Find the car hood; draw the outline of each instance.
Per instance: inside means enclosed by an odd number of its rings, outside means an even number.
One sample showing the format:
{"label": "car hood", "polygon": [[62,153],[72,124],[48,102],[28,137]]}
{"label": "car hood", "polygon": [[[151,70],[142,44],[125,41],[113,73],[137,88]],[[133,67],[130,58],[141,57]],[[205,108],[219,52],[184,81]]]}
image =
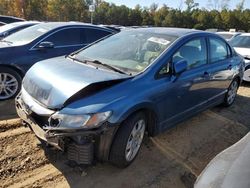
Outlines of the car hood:
{"label": "car hood", "polygon": [[234,48],[237,53],[244,57],[249,57],[250,59],[250,48],[242,48],[236,47]]}
{"label": "car hood", "polygon": [[87,95],[97,92],[101,89],[103,89],[117,83],[122,80],[129,78],[129,76],[110,71],[109,70],[97,69],[91,66],[75,62],[70,59],[63,57],[56,58],[50,59],[36,63],[27,73],[23,81],[23,88],[34,100],[38,102],[47,108],[52,109],[60,109],[65,106],[65,102],[72,101],[72,98],[82,98]]}
{"label": "car hood", "polygon": [[1,42],[0,40],[0,48],[13,47],[13,45],[12,47],[9,43],[5,42]]}

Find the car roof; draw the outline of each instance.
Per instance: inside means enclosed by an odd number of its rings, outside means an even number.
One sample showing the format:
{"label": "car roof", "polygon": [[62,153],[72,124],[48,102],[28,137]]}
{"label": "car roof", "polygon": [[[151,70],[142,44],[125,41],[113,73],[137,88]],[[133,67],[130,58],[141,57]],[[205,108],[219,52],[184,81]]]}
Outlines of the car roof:
{"label": "car roof", "polygon": [[215,32],[218,34],[240,34],[240,32],[233,32],[226,31],[222,32]]}
{"label": "car roof", "polygon": [[209,33],[204,31],[192,29],[181,28],[165,27],[137,27],[139,28],[135,28],[133,29],[140,30],[145,32],[149,32],[163,34],[167,34],[179,37],[189,34],[194,33]]}
{"label": "car roof", "polygon": [[41,23],[43,22],[35,21],[20,21],[18,22],[9,23],[16,26],[19,26],[31,24],[36,24]]}
{"label": "car roof", "polygon": [[115,32],[114,31],[105,27],[95,25],[88,23],[76,22],[70,21],[72,22],[43,22],[39,24],[42,28],[42,26],[47,27],[53,29],[59,28],[62,27],[79,26],[87,26],[91,27],[100,28],[107,30],[111,32]]}
{"label": "car roof", "polygon": [[10,16],[0,15],[0,21],[6,23],[6,24],[15,22],[20,21],[24,21],[24,19],[12,16]]}
{"label": "car roof", "polygon": [[239,36],[250,36],[250,33],[243,33]]}

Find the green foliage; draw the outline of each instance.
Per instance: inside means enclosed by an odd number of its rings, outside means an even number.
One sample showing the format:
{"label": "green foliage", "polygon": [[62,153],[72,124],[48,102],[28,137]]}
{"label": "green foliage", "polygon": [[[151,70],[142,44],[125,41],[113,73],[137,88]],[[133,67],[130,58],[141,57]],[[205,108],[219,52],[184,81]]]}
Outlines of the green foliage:
{"label": "green foliage", "polygon": [[199,6],[199,3],[195,3],[194,0],[185,0],[185,3],[187,7],[187,11],[189,12],[193,9]]}
{"label": "green foliage", "polygon": [[30,20],[61,21],[73,21],[90,22],[90,14],[87,7],[93,3],[97,8],[93,14],[95,24],[112,24],[128,26],[129,25],[146,25],[155,26],[178,27],[202,29],[213,28],[227,29],[232,28],[248,31],[250,30],[250,9],[244,9],[245,0],[241,0],[233,10],[228,10],[228,4],[230,0],[208,0],[208,9],[202,9],[198,8],[198,4],[193,0],[187,0],[183,1],[186,6],[185,10],[171,8],[164,4],[164,5],[160,7],[155,3],[148,7],[141,7],[138,5],[132,9],[124,5],[118,6],[112,3],[109,3],[102,0],[0,0],[0,14],[5,15],[9,15],[21,17]]}

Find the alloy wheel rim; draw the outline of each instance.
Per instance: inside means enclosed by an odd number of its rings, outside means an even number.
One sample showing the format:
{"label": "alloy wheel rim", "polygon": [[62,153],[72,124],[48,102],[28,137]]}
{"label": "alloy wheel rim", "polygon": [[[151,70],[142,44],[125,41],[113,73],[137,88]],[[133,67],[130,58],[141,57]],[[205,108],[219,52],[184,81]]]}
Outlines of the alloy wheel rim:
{"label": "alloy wheel rim", "polygon": [[7,99],[13,97],[16,93],[18,89],[18,82],[16,78],[12,75],[8,73],[0,73],[0,99]]}
{"label": "alloy wheel rim", "polygon": [[232,104],[234,101],[237,94],[238,85],[236,81],[234,81],[231,85],[228,91],[228,95],[227,100],[229,104]]}
{"label": "alloy wheel rim", "polygon": [[145,126],[146,126],[145,120],[141,119],[142,120],[137,121],[134,126],[128,139],[125,152],[125,156],[127,161],[132,161],[135,157],[138,152],[140,147],[143,140],[145,130]]}

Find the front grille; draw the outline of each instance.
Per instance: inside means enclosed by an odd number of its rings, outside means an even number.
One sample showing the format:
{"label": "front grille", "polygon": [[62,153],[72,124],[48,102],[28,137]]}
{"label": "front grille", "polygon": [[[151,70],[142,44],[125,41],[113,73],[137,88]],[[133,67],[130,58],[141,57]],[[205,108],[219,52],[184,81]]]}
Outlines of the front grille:
{"label": "front grille", "polygon": [[73,161],[74,161],[78,164],[91,164],[93,162],[94,150],[94,146],[92,142],[87,143],[83,144],[77,144],[73,142],[72,142],[68,144],[67,150],[68,156],[68,160]]}

